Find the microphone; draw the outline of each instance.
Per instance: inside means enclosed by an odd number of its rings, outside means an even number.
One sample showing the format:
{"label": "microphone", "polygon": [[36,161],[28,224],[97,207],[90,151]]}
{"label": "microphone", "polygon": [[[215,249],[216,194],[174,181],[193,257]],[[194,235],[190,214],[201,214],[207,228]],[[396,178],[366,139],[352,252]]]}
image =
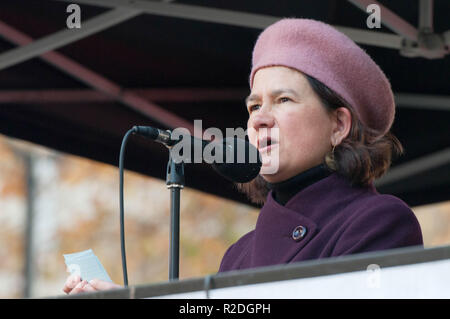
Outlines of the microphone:
{"label": "microphone", "polygon": [[[212,165],[212,168],[221,176],[233,182],[244,183],[248,182],[257,177],[261,169],[262,163],[259,151],[250,143],[244,139],[233,137],[228,137],[222,140],[208,141],[196,138],[186,134],[181,138],[172,138],[172,132],[168,130],[163,130],[147,126],[133,126],[134,133],[144,136],[163,144],[170,148],[172,158],[176,162],[182,162],[193,163],[205,162]],[[192,138],[187,141],[183,139],[188,136]],[[199,152],[203,155],[201,159],[197,156]]]}
{"label": "microphone", "polygon": [[171,140],[171,132],[168,130],[163,130],[155,128],[148,126],[134,126],[132,129],[135,133],[145,137],[147,137],[163,144],[167,146],[171,146],[177,143],[179,141],[175,140]]}

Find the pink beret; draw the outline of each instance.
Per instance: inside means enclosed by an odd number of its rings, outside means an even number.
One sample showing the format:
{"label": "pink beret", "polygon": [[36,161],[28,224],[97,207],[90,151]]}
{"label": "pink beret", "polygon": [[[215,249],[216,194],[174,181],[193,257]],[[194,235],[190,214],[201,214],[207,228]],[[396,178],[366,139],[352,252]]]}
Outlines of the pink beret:
{"label": "pink beret", "polygon": [[349,104],[353,107],[362,123],[384,134],[389,131],[395,117],[395,105],[390,83],[384,73],[366,52],[345,35],[326,23],[310,19],[285,18],[267,27],[259,36],[253,50],[252,61],[252,68],[249,80],[251,89],[256,71],[264,67],[273,66],[284,66],[296,69],[315,78],[337,93]]}

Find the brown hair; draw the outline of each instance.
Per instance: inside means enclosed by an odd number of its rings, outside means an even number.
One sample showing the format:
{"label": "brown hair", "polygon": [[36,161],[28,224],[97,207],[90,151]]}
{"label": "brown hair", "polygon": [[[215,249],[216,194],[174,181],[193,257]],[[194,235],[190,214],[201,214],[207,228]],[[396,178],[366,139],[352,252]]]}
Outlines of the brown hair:
{"label": "brown hair", "polygon": [[[367,186],[375,179],[380,177],[385,174],[391,165],[392,157],[402,155],[404,150],[400,142],[390,131],[383,135],[363,124],[359,119],[353,108],[341,97],[321,82],[310,76],[304,74],[313,90],[317,94],[326,110],[331,114],[335,110],[341,107],[345,107],[350,111],[352,120],[351,127],[349,134],[340,144],[335,146],[334,153],[328,152],[324,158],[324,162],[328,168],[345,177],[350,181],[352,185],[363,186]],[[254,179],[247,183],[237,183],[236,186],[239,191],[245,193],[252,203],[263,205],[269,192],[268,183],[259,175]]]}

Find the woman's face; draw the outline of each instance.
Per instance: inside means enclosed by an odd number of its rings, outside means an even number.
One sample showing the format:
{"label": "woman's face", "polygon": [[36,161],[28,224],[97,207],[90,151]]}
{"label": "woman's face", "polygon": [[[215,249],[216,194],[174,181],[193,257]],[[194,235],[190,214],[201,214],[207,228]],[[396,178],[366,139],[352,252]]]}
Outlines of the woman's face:
{"label": "woman's face", "polygon": [[[247,126],[249,139],[252,144],[258,148],[261,154],[263,163],[261,174],[264,179],[272,183],[280,182],[323,162],[326,153],[331,150],[331,140],[334,124],[331,118],[310,86],[306,78],[301,72],[282,66],[261,68],[255,74],[251,93],[246,102],[249,115]],[[274,173],[263,173],[271,170],[263,170],[273,164],[278,166]],[[267,136],[271,137],[270,146],[265,147]]]}

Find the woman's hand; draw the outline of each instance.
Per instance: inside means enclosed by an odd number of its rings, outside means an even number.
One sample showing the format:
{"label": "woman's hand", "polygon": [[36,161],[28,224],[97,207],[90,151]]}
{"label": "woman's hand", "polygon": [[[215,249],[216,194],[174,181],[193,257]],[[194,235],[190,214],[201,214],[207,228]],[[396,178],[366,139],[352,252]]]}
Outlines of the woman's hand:
{"label": "woman's hand", "polygon": [[104,281],[97,279],[92,279],[87,285],[86,289],[90,289],[92,287],[95,291],[106,290],[114,289],[123,288],[123,286],[110,282]]}
{"label": "woman's hand", "polygon": [[63,291],[67,294],[76,294],[86,292],[92,292],[104,290],[107,290],[121,288],[123,287],[119,285],[114,283],[104,281],[97,279],[93,279],[88,282],[85,280],[81,280],[80,276],[75,274],[71,274],[67,279],[63,288]]}

